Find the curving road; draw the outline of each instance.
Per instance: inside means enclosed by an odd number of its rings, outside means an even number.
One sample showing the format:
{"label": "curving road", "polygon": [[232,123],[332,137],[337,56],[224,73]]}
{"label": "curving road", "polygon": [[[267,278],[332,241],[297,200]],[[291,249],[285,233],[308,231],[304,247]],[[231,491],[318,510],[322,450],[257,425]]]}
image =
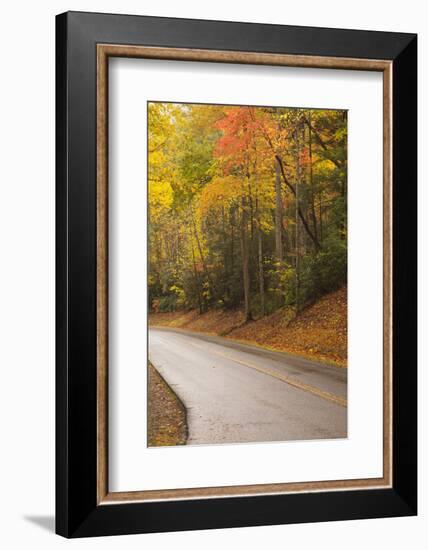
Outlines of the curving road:
{"label": "curving road", "polygon": [[180,330],[149,327],[149,359],[186,406],[189,432],[188,444],[209,444],[343,438],[347,436],[347,369],[323,365],[298,357],[236,342],[228,339]]}

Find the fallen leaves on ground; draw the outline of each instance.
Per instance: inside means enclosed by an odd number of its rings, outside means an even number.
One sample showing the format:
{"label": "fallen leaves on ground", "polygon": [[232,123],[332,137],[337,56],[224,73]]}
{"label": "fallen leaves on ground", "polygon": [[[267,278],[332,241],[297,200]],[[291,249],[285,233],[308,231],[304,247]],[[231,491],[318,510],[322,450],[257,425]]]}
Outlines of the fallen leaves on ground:
{"label": "fallen leaves on ground", "polygon": [[186,415],[184,407],[175,394],[156,370],[149,362],[148,369],[148,446],[171,446],[182,445],[186,443],[187,435],[187,430]]}
{"label": "fallen leaves on ground", "polygon": [[242,324],[244,317],[242,312],[238,310],[233,311],[213,310],[206,313],[200,314],[195,310],[184,312],[160,313],[154,313],[149,315],[149,325],[164,326],[174,328],[180,328],[202,332],[214,335],[219,335],[224,336],[234,329]]}
{"label": "fallen leaves on ground", "polygon": [[347,288],[343,287],[338,290],[328,294],[312,305],[307,307],[296,317],[291,309],[283,308],[270,315],[260,319],[243,324],[243,315],[241,311],[211,311],[200,315],[197,311],[149,314],[149,324],[153,326],[165,326],[219,335],[238,340],[250,342],[269,348],[307,357],[345,367],[347,366]]}

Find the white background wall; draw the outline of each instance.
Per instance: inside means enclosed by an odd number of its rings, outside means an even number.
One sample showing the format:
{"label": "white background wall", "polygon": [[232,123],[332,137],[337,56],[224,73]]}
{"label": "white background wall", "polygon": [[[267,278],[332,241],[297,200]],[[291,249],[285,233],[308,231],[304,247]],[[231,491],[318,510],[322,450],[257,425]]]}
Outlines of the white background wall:
{"label": "white background wall", "polygon": [[[77,10],[289,24],[412,32],[419,33],[420,99],[424,88],[428,23],[423,1],[362,0],[349,2],[336,0],[293,2],[266,0],[259,2],[219,0],[213,2],[164,0],[147,3],[129,0],[73,1],[8,2],[3,4],[0,19],[1,58],[0,66],[0,370],[0,545],[4,548],[60,548],[67,544],[80,548],[134,548],[144,545],[153,549],[173,547],[179,549],[246,547],[251,548],[268,547],[350,549],[382,546],[387,549],[425,548],[428,528],[426,475],[422,467],[420,473],[420,517],[413,518],[283,526],[68,541],[53,535],[54,489],[54,15],[63,11]],[[420,464],[424,463],[426,442],[422,437],[427,413],[423,398],[427,390],[425,373],[420,368]],[[420,182],[424,181],[423,155],[426,111],[420,101],[419,119],[420,123]],[[422,213],[427,211],[426,196],[420,184],[420,225],[422,231]],[[422,340],[422,311],[426,305],[420,291],[420,340]],[[420,260],[420,281],[424,275],[423,264]],[[421,253],[424,242],[422,237],[419,242]]]}

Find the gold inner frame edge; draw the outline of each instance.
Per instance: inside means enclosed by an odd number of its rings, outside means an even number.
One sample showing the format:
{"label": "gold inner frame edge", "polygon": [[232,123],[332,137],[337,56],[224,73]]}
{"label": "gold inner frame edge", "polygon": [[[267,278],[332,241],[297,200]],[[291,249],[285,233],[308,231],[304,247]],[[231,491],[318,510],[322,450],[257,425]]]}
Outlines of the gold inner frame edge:
{"label": "gold inner frame edge", "polygon": [[[195,49],[97,44],[97,168],[96,185],[97,207],[96,221],[97,225],[97,335],[97,505],[106,505],[115,503],[233,497],[291,493],[386,488],[392,485],[392,260],[392,62],[384,60],[370,60],[355,58],[346,58]],[[263,484],[234,486],[118,492],[109,492],[108,485],[108,61],[109,57],[119,57],[228,63],[298,67],[376,71],[383,73],[383,477],[379,478]]]}

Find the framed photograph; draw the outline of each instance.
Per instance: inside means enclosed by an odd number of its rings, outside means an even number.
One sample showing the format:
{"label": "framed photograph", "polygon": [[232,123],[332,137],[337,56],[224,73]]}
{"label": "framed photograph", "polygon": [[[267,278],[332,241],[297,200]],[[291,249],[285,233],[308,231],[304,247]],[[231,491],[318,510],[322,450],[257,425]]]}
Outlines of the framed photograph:
{"label": "framed photograph", "polygon": [[416,325],[416,99],[417,37],[410,34],[70,12],[56,16],[57,215],[56,528],[60,536],[75,537],[415,515],[417,510]]}

